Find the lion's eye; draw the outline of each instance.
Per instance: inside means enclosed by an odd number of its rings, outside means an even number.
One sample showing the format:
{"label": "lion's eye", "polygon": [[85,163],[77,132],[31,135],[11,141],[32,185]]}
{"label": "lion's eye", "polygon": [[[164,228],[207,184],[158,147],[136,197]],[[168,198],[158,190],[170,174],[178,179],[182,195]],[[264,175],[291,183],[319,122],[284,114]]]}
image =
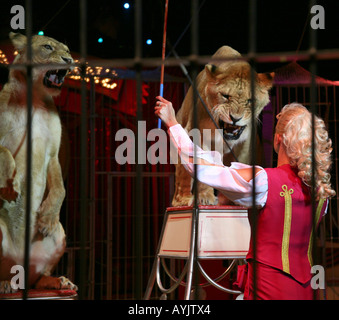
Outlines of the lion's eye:
{"label": "lion's eye", "polygon": [[227,100],[231,99],[230,98],[230,95],[226,94],[220,94]]}
{"label": "lion's eye", "polygon": [[44,44],[44,48],[48,49],[49,50],[53,50],[53,49],[50,45],[46,44],[45,46]]}

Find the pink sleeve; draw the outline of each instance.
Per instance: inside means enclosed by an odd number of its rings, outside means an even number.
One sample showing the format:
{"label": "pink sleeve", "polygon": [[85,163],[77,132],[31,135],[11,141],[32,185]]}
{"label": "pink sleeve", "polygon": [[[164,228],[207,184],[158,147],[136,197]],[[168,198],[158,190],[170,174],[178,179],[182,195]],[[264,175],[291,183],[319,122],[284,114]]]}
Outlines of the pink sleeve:
{"label": "pink sleeve", "polygon": [[[183,165],[193,178],[194,174],[194,170],[195,166],[192,162],[192,157],[194,157],[194,148],[196,148],[196,157],[203,159],[211,164],[210,165],[196,164],[198,180],[218,190],[224,194],[235,203],[243,206],[252,207],[252,197],[253,179],[248,182],[241,177],[235,169],[251,168],[251,166],[239,163],[232,163],[231,167],[224,166],[222,162],[220,153],[213,151],[204,151],[198,146],[194,145],[187,133],[180,124],[170,127],[169,132],[172,144],[176,147]],[[267,197],[267,172],[260,167],[257,167],[261,169],[255,178],[256,190],[256,206],[261,207],[265,205]]]}

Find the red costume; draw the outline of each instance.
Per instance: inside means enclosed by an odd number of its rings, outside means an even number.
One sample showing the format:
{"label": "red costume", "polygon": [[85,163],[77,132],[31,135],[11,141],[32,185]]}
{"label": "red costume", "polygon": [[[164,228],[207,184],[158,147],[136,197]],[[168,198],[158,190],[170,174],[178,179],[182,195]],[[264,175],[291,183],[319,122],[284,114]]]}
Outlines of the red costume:
{"label": "red costume", "polygon": [[248,276],[243,299],[253,299],[253,259],[256,258],[256,299],[313,299],[313,291],[310,285],[312,260],[313,229],[313,219],[316,227],[318,225],[326,209],[326,201],[322,200],[317,205],[315,217],[313,218],[310,190],[299,178],[296,170],[289,165],[285,165],[272,169],[265,169],[268,179],[268,194],[265,206],[258,212],[256,232],[256,254],[254,258],[253,245],[254,239],[251,239],[250,248],[247,256],[248,264]]}
{"label": "red costume", "polygon": [[[254,257],[252,238],[247,256],[248,264],[239,268],[238,273],[237,285],[244,291],[244,299],[253,299],[253,270],[254,258],[256,259],[256,299],[263,299],[277,300],[286,299],[292,300],[301,299],[313,299],[314,290],[310,287],[312,259],[313,225],[317,227],[327,207],[327,201],[321,199],[317,205],[315,217],[313,217],[310,189],[302,182],[297,173],[297,169],[287,164],[267,170],[257,166],[258,172],[255,177],[256,194],[255,201],[258,208],[257,214],[256,237],[256,253]],[[196,156],[213,165],[197,165],[197,176],[200,181],[219,190],[235,203],[244,206],[251,207],[253,202],[252,195],[253,180],[247,181],[240,176],[236,169],[252,168],[250,166],[239,163],[232,163],[231,167],[223,166],[221,155],[212,151],[205,151],[196,146]],[[179,124],[169,128],[170,136],[180,155],[183,165],[193,176],[194,166],[190,159],[194,154],[194,145],[183,128]],[[254,233],[253,219],[249,219]]]}

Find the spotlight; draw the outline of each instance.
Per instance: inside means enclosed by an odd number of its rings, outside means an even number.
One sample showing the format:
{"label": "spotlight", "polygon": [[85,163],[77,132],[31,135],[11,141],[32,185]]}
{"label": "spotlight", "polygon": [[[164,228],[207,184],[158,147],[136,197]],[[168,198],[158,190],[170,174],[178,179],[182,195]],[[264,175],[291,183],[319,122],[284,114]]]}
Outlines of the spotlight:
{"label": "spotlight", "polygon": [[130,4],[127,2],[125,3],[123,4],[125,5],[123,5],[125,9],[129,9],[130,8]]}
{"label": "spotlight", "polygon": [[147,45],[151,45],[152,44],[152,40],[151,39],[147,39],[146,42]]}
{"label": "spotlight", "polygon": [[99,37],[101,38],[98,38],[98,43],[103,43],[103,38]]}
{"label": "spotlight", "polygon": [[39,31],[38,34],[39,35],[44,35],[44,32],[43,31]]}

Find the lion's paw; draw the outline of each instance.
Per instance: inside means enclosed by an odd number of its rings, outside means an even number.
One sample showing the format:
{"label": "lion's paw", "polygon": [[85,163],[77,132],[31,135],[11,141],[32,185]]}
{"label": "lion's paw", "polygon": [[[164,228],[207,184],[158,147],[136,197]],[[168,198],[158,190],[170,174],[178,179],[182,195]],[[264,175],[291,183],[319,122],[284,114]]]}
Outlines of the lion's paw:
{"label": "lion's paw", "polygon": [[36,290],[37,289],[68,289],[77,291],[78,287],[72,283],[69,279],[63,276],[59,277],[46,276],[42,276],[39,280],[35,285]]}
{"label": "lion's paw", "polygon": [[183,206],[191,206],[193,203],[194,198],[193,195],[185,196],[181,196],[177,195],[177,196],[173,198],[172,202],[172,206],[174,207]]}
{"label": "lion's paw", "polygon": [[198,197],[198,201],[200,205],[216,205],[218,201],[217,197],[212,193],[214,192],[207,191],[205,192],[203,192],[199,193]]}
{"label": "lion's paw", "polygon": [[17,292],[17,289],[13,289],[11,285],[11,282],[7,280],[3,281],[0,281],[0,294],[4,294],[13,293]]}
{"label": "lion's paw", "polygon": [[[218,201],[217,196],[216,198],[212,192],[206,191],[207,192],[203,192],[198,195],[198,204],[201,205],[216,205]],[[173,207],[184,206],[192,206],[194,203],[194,195],[189,195],[191,196],[187,196],[179,197],[180,196],[175,197],[172,201],[172,205]]]}
{"label": "lion's paw", "polygon": [[46,237],[51,235],[55,233],[58,227],[59,223],[59,215],[55,214],[45,214],[43,213],[39,210],[38,227],[39,232],[43,234]]}
{"label": "lion's paw", "polygon": [[78,291],[78,287],[74,284],[67,278],[63,276],[59,277],[61,284],[61,289],[68,289]]}

